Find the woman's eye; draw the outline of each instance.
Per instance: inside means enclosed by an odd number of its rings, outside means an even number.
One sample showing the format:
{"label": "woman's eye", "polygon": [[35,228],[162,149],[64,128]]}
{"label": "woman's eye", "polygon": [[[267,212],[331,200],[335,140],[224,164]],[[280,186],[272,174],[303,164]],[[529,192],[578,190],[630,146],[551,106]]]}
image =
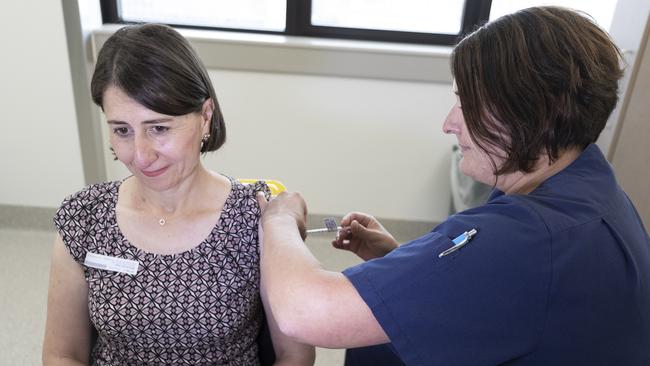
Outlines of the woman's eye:
{"label": "woman's eye", "polygon": [[127,136],[129,132],[128,129],[129,128],[123,127],[116,127],[118,128],[114,128],[113,131],[116,135],[121,136]]}
{"label": "woman's eye", "polygon": [[152,129],[153,132],[159,134],[167,132],[169,129],[169,127],[163,126],[153,126]]}

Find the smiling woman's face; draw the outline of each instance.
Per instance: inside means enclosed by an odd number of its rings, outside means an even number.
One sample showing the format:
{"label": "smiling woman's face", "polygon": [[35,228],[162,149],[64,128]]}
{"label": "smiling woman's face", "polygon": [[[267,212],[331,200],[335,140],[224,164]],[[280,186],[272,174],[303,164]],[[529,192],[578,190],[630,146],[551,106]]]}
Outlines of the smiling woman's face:
{"label": "smiling woman's face", "polygon": [[110,143],[117,157],[141,183],[154,190],[167,190],[179,184],[196,170],[200,161],[200,147],[202,136],[208,132],[212,109],[206,108],[210,101],[207,101],[202,113],[191,113],[180,116],[173,116],[157,113],[143,106],[116,87],[110,87],[105,91],[103,107],[109,127],[110,135]]}

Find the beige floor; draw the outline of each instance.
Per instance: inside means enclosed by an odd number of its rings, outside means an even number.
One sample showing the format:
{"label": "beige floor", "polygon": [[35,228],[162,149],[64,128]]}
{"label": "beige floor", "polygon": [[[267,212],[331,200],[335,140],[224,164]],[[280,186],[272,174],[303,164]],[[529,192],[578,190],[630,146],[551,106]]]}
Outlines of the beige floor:
{"label": "beige floor", "polygon": [[0,247],[2,251],[0,258],[0,326],[0,365],[40,365],[41,344],[46,310],[47,285],[49,268],[50,248],[53,233],[45,231],[33,231],[6,229],[0,229]]}
{"label": "beige floor", "polygon": [[[46,301],[50,253],[54,232],[47,230],[33,230],[8,226],[0,226],[0,246],[2,253],[0,260],[0,366],[28,366],[41,364],[41,347],[46,309]],[[353,254],[333,249],[329,244],[332,234],[314,234],[307,240],[307,245],[326,268],[338,271],[360,262]],[[343,364],[343,350],[317,349],[316,366],[334,366]],[[394,233],[403,228],[397,227]],[[401,235],[403,240],[410,239]]]}

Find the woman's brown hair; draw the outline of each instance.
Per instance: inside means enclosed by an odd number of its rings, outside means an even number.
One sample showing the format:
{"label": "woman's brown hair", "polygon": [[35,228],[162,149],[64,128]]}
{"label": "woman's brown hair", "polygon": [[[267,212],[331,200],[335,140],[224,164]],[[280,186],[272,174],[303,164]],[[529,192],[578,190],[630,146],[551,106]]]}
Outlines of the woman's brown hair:
{"label": "woman's brown hair", "polygon": [[622,76],[620,51],[607,34],[588,17],[575,11],[559,7],[532,7],[500,18],[481,27],[461,40],[452,52],[451,65],[468,130],[472,138],[482,150],[492,154],[497,147],[505,152],[504,163],[498,167],[493,162],[496,175],[518,171],[530,172],[540,155],[547,154],[550,162],[555,161],[563,150],[576,147],[583,149],[598,138],[618,100],[618,80]]}
{"label": "woman's brown hair", "polygon": [[94,102],[102,108],[104,93],[109,86],[116,86],[130,97],[149,109],[159,113],[176,116],[201,111],[205,101],[210,98],[214,106],[210,128],[210,137],[203,144],[201,149],[203,153],[216,150],[225,142],[226,134],[224,120],[218,104],[215,92],[206,69],[187,40],[171,27],[158,24],[143,24],[123,27],[114,33],[101,48],[91,83],[91,93]]}

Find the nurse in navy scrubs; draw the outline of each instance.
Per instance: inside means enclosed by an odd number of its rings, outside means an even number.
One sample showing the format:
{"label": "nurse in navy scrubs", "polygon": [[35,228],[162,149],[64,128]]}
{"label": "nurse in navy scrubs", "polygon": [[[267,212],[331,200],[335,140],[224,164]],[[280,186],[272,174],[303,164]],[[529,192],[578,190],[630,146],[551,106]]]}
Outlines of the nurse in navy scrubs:
{"label": "nurse in navy scrubs", "polygon": [[[522,10],[489,23],[462,39],[453,52],[451,62],[457,99],[443,125],[443,132],[455,135],[462,150],[461,172],[495,188],[485,205],[453,215],[419,239],[400,245],[372,216],[361,213],[348,213],[334,247],[356,252],[366,262],[338,273],[325,270],[303,244],[306,204],[298,193],[283,194],[266,205],[262,221],[262,290],[281,331],[300,342],[331,348],[359,348],[348,353],[349,365],[650,365],[650,239],[633,205],[616,181],[613,170],[595,143],[617,102],[621,54],[608,35],[583,14],[557,7],[541,7]],[[344,164],[364,164],[353,156]]]}

